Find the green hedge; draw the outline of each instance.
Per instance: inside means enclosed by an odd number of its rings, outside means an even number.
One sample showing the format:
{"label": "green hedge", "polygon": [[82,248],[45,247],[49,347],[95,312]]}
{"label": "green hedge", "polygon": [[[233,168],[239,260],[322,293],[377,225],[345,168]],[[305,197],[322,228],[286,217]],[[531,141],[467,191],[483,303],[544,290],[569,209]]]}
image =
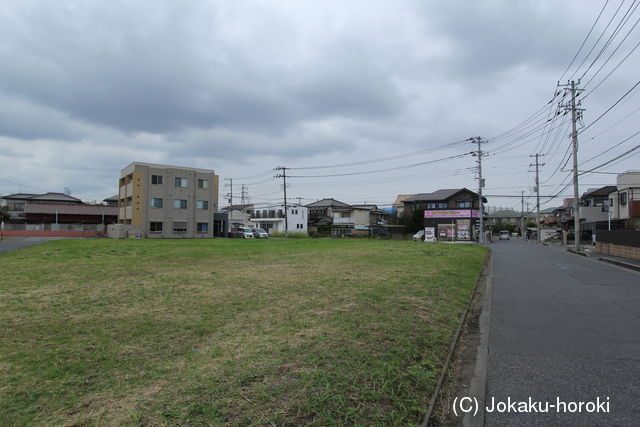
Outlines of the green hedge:
{"label": "green hedge", "polygon": [[[296,232],[294,233],[289,233],[287,237],[292,238],[307,238],[309,237],[307,233]],[[275,232],[270,234],[270,237],[285,237],[285,234],[280,232]]]}

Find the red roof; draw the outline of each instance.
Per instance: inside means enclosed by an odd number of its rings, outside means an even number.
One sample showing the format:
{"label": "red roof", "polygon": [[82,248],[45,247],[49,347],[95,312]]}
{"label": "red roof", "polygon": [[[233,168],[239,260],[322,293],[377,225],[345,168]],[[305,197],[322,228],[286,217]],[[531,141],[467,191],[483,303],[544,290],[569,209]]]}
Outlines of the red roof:
{"label": "red roof", "polygon": [[61,215],[96,215],[117,216],[117,207],[115,206],[76,204],[65,204],[43,203],[27,203],[24,210],[25,214],[55,214],[57,213]]}

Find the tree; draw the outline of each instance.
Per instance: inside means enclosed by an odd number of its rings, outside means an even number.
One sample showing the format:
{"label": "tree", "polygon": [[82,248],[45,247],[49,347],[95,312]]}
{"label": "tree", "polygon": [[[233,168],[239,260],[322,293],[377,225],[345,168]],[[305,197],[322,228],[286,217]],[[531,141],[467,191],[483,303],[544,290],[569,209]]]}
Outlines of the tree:
{"label": "tree", "polygon": [[405,226],[408,231],[412,233],[424,228],[424,210],[420,203],[416,203],[414,209],[409,211],[405,210],[399,218],[399,223]]}
{"label": "tree", "polygon": [[10,216],[8,210],[8,206],[2,206],[4,207],[0,207],[0,220],[9,220],[10,218]]}
{"label": "tree", "polygon": [[493,227],[493,231],[494,233],[498,233],[501,231],[509,231],[509,233],[512,233],[516,231],[516,226],[510,223],[506,222],[498,221]]}

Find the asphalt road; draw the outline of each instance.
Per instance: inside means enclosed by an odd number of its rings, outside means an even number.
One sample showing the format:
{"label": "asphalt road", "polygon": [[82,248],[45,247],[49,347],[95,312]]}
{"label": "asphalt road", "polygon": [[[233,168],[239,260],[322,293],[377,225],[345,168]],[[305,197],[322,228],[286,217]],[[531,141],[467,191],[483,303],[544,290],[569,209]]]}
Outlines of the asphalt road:
{"label": "asphalt road", "polygon": [[14,239],[10,240],[8,239],[0,241],[0,253],[5,252],[37,244],[54,239],[50,238],[30,238]]}
{"label": "asphalt road", "polygon": [[[533,244],[517,238],[510,241],[499,241],[491,246],[494,259],[486,393],[487,406],[492,407],[492,402],[527,401],[526,410],[537,409],[528,404],[529,397],[534,402],[549,402],[548,413],[523,412],[485,412],[485,425],[640,425],[640,273],[569,253],[561,249]],[[597,402],[600,398],[599,412],[587,413],[597,408],[586,402]],[[581,413],[571,402],[584,402]],[[603,412],[606,408],[605,402],[609,402],[609,412]]]}

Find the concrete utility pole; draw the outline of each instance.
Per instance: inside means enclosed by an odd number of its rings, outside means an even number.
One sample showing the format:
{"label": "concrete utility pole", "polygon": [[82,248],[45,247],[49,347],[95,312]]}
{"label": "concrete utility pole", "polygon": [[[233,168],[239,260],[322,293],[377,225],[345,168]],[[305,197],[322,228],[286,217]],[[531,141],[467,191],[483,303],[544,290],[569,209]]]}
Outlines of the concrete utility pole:
{"label": "concrete utility pole", "polygon": [[521,237],[524,238],[524,224],[525,226],[524,219],[524,190],[521,190]]}
{"label": "concrete utility pole", "polygon": [[225,178],[225,181],[229,181],[230,193],[227,194],[230,205],[229,212],[227,229],[228,228],[230,232],[230,230],[233,225],[232,219],[233,213],[233,178]]}
{"label": "concrete utility pole", "polygon": [[580,226],[579,201],[578,172],[578,163],[577,159],[578,145],[577,121],[581,119],[583,109],[577,107],[581,105],[580,101],[576,102],[576,98],[583,91],[575,87],[581,83],[579,79],[577,83],[573,80],[564,85],[560,85],[564,91],[570,93],[570,103],[560,104],[565,110],[570,110],[572,117],[572,130],[573,168],[573,176],[574,198],[573,209],[574,217],[575,251],[580,250],[581,231]]}
{"label": "concrete utility pole", "polygon": [[531,164],[528,166],[535,166],[536,176],[535,180],[536,198],[536,219],[537,233],[537,237],[536,241],[539,243],[541,242],[541,238],[540,215],[540,206],[539,171],[539,166],[544,166],[544,163],[540,164],[539,161],[539,156],[544,156],[544,154],[536,154],[534,155],[530,155],[530,157],[535,157],[535,164]]}
{"label": "concrete utility pole", "polygon": [[280,166],[273,169],[282,171],[282,173],[276,175],[275,178],[283,178],[284,203],[285,217],[285,237],[288,237],[288,212],[287,199],[287,195],[286,188],[287,190],[286,177],[286,172],[287,168],[283,166]]}
{"label": "concrete utility pole", "polygon": [[486,153],[482,152],[481,148],[481,144],[488,142],[482,139],[479,135],[475,137],[472,137],[466,140],[478,145],[477,151],[473,153],[473,156],[478,158],[477,162],[478,164],[478,178],[479,184],[479,243],[482,244],[487,243],[485,242],[484,225],[484,219],[483,200],[482,189],[485,185],[484,179],[482,177],[482,172],[481,159]]}
{"label": "concrete utility pole", "polygon": [[241,205],[244,205],[248,203],[248,199],[247,186],[244,184],[242,184],[241,187]]}

